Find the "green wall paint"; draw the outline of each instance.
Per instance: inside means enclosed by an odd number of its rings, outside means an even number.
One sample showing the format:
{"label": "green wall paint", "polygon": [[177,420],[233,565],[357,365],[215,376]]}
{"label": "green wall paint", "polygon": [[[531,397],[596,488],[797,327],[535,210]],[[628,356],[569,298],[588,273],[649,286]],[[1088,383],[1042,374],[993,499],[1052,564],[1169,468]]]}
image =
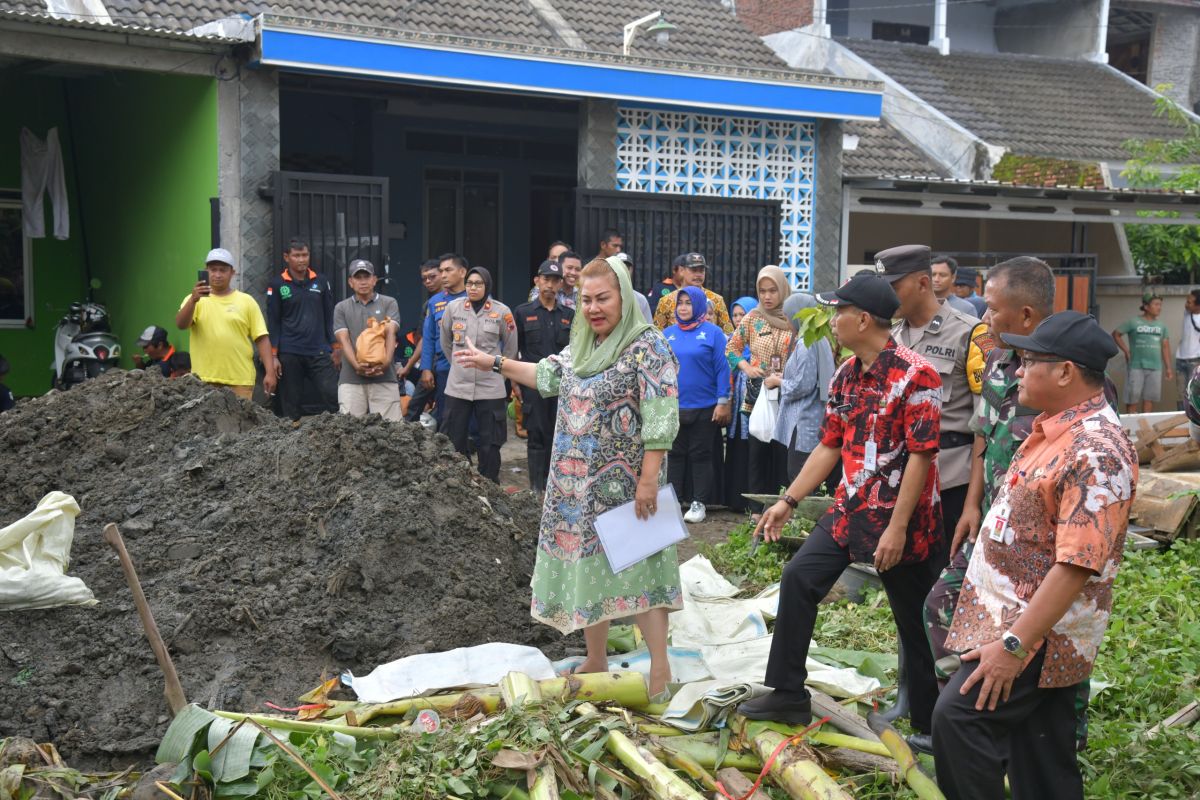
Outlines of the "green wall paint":
{"label": "green wall paint", "polygon": [[[49,239],[34,241],[35,307],[39,312],[32,331],[0,331],[0,349],[14,364],[8,383],[17,395],[39,394],[48,387],[54,325],[70,303],[85,296],[87,270],[103,284],[95,296],[108,307],[123,349],[122,366],[130,367],[139,333],[151,323],[167,328],[177,349],[187,349],[186,333],[174,329],[173,316],[193,283],[210,244],[210,198],[217,195],[217,125],[216,84],[214,79],[138,72],[112,71],[84,79],[35,81],[40,86],[30,89],[28,79],[0,89],[13,113],[0,122],[0,186],[20,187],[18,131],[23,124],[43,136],[47,127],[59,126],[72,206],[71,238],[64,243]],[[72,155],[69,130],[76,131]]]}
{"label": "green wall paint", "polygon": [[[5,383],[19,396],[39,394],[49,389],[53,356],[53,328],[71,303],[84,296],[86,289],[82,244],[73,227],[71,238],[59,242],[50,235],[32,241],[33,281],[33,327],[24,329],[0,328],[0,351],[12,365]],[[9,74],[0,78],[0,97],[4,98],[6,110],[0,117],[0,188],[19,193],[21,184],[19,134],[22,127],[27,127],[42,139],[51,127],[58,128],[64,155],[71,221],[75,226],[79,212],[78,194],[71,189],[75,182],[74,166],[69,157],[70,144],[62,80]],[[52,234],[51,204],[47,198],[45,205],[47,234]]]}

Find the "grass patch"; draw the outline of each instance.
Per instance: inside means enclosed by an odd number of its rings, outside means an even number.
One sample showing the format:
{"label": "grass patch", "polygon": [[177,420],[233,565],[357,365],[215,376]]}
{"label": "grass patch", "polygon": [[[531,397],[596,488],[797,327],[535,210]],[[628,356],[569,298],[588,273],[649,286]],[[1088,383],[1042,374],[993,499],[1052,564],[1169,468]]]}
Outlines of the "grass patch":
{"label": "grass patch", "polygon": [[[748,520],[734,527],[723,542],[701,544],[699,552],[709,559],[715,570],[748,594],[756,593],[780,580],[783,567],[791,557],[792,549],[778,542],[761,541],[755,552],[751,553],[754,526]],[[815,524],[811,519],[795,517],[784,526],[784,537],[806,536]]]}

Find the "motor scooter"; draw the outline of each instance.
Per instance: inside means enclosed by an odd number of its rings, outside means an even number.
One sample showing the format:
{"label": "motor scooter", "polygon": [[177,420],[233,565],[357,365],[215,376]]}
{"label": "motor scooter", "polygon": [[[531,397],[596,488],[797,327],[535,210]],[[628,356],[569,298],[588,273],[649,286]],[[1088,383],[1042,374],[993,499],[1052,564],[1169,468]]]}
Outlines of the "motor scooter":
{"label": "motor scooter", "polygon": [[103,305],[90,301],[71,304],[67,314],[61,318],[56,328],[54,342],[55,360],[53,366],[52,387],[63,391],[118,366],[121,350],[119,339],[111,332],[108,313]]}

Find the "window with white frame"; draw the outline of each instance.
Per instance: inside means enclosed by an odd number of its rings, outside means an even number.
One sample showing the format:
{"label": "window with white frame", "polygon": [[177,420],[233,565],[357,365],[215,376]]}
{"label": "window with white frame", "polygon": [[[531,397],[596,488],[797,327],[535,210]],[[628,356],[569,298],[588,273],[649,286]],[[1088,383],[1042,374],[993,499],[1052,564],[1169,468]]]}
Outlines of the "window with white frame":
{"label": "window with white frame", "polygon": [[21,201],[0,197],[0,328],[13,328],[24,327],[33,314],[32,303],[32,273],[31,242],[24,234]]}

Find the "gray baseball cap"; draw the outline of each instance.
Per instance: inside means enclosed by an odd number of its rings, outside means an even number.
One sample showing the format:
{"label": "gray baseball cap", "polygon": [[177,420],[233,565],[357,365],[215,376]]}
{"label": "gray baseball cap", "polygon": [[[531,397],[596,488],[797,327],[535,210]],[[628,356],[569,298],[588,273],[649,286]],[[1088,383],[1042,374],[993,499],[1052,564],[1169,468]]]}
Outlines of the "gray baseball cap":
{"label": "gray baseball cap", "polygon": [[205,259],[205,264],[216,262],[226,264],[232,268],[236,268],[233,256],[227,249],[221,248],[216,248],[209,251]]}
{"label": "gray baseball cap", "polygon": [[348,275],[352,276],[359,272],[366,272],[372,275],[375,275],[374,265],[369,261],[364,259],[357,259],[350,262],[348,266]]}

